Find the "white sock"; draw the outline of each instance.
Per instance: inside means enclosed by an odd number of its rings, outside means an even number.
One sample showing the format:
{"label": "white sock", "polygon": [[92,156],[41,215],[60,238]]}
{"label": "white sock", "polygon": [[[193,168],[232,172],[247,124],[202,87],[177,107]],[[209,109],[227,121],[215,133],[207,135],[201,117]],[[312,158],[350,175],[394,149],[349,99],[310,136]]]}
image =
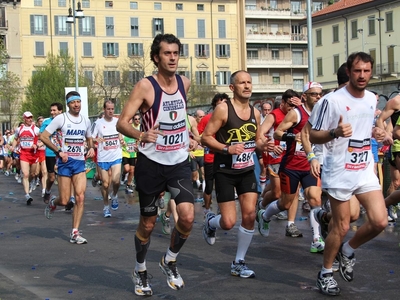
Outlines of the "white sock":
{"label": "white sock", "polygon": [[353,255],[355,249],[354,249],[350,246],[348,241],[344,243],[342,247],[342,252],[345,256],[349,257]]}
{"label": "white sock", "polygon": [[172,261],[176,261],[177,255],[178,257],[179,252],[177,253],[172,252],[168,247],[164,260],[166,264],[167,263]]}
{"label": "white sock", "polygon": [[294,224],[294,221],[288,221],[287,224],[288,228],[291,224]]}
{"label": "white sock", "polygon": [[220,223],[221,215],[217,215],[209,221],[209,225],[214,229],[214,228],[217,229],[222,229],[220,225]]}
{"label": "white sock", "polygon": [[314,210],[319,210],[320,208],[321,207],[316,207],[312,209],[309,214],[310,223],[313,235],[314,242],[320,238],[320,226],[318,222],[315,217],[314,212]]}
{"label": "white sock", "polygon": [[146,260],[142,263],[140,263],[136,262],[135,271],[137,272],[141,272],[146,271]]}
{"label": "white sock", "polygon": [[269,222],[272,216],[282,211],[278,208],[278,200],[275,200],[267,207],[262,216],[265,221]]}
{"label": "white sock", "polygon": [[329,273],[333,273],[332,268],[328,269],[324,267],[322,267],[321,270],[321,278],[322,276],[323,275]]}
{"label": "white sock", "polygon": [[252,230],[245,229],[244,227],[240,226],[238,232],[238,246],[235,261],[237,264],[240,260],[244,260],[245,256],[252,240],[254,232],[254,229]]}

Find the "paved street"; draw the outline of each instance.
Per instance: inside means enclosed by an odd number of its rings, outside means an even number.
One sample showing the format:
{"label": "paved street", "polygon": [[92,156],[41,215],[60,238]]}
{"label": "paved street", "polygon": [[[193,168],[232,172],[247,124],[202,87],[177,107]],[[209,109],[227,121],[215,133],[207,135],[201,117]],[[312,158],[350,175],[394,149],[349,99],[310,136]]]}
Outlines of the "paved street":
{"label": "paved street", "polygon": [[[84,219],[80,229],[89,244],[77,245],[68,243],[71,226],[71,215],[60,208],[54,213],[53,219],[47,220],[44,215],[44,205],[38,189],[32,193],[34,200],[31,206],[26,206],[21,185],[17,184],[13,176],[7,177],[0,174],[0,300],[41,299],[140,299],[134,293],[134,285],[129,277],[135,264],[134,235],[139,215],[137,197],[127,198],[123,189],[119,190],[120,208],[108,219],[103,219],[99,188],[93,188],[88,181]],[[256,232],[246,258],[247,265],[257,273],[255,279],[243,279],[230,276],[230,264],[236,253],[236,234],[239,220],[235,229],[228,232],[217,231],[217,243],[211,247],[203,240],[202,233],[203,210],[200,202],[195,202],[196,220],[191,235],[178,258],[178,267],[186,285],[182,291],[174,291],[167,286],[165,277],[158,267],[158,262],[168,247],[169,237],[162,234],[160,222],[158,223],[152,237],[147,259],[148,272],[154,277],[151,281],[155,299],[290,299],[327,299],[315,289],[315,280],[322,261],[322,255],[309,253],[311,234],[308,221],[299,219],[305,215],[299,210],[297,224],[305,237],[296,239],[284,237],[286,221],[272,220],[270,237],[264,238]],[[342,289],[341,299],[398,299],[400,282],[400,225],[389,226],[374,240],[356,251],[355,280],[351,283],[344,282],[337,273],[335,277]],[[352,225],[351,236],[363,219]]]}

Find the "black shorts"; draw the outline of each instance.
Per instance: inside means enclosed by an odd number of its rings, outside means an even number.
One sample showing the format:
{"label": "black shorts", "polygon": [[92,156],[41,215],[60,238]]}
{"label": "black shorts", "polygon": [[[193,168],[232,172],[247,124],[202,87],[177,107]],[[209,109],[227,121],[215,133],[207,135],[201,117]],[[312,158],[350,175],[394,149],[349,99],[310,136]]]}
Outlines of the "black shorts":
{"label": "black shorts", "polygon": [[257,185],[257,181],[253,170],[240,174],[230,174],[219,172],[214,173],[216,194],[218,203],[233,201],[235,201],[235,188],[238,195],[251,192],[258,193]]}
{"label": "black shorts", "polygon": [[282,168],[279,172],[281,191],[287,194],[295,194],[297,191],[300,182],[304,190],[305,189],[311,186],[320,186],[320,179],[316,179],[309,171],[303,171],[284,169],[283,171]]}
{"label": "black shorts", "polygon": [[201,168],[204,166],[204,156],[195,156],[195,158],[192,158],[191,161],[191,168],[192,172],[193,172],[197,171],[197,167],[198,165],[200,169]]}
{"label": "black shorts", "polygon": [[205,191],[204,192],[208,195],[210,195],[212,193],[214,180],[214,170],[213,163],[204,163],[204,179],[206,183]]}
{"label": "black shorts", "polygon": [[136,189],[138,192],[141,214],[144,216],[155,216],[157,213],[157,208],[155,204],[158,197],[162,192],[167,191],[171,192],[171,198],[174,199],[177,205],[184,202],[194,203],[193,184],[192,186],[190,163],[188,159],[181,163],[174,165],[163,165],[155,162],[149,159],[144,155],[139,153],[137,160],[134,174],[136,181]]}
{"label": "black shorts", "polygon": [[129,164],[131,166],[135,166],[136,164],[136,158],[132,158],[122,157],[122,164],[123,166]]}
{"label": "black shorts", "polygon": [[45,157],[47,172],[50,173],[55,173],[56,157],[51,157],[47,156]]}

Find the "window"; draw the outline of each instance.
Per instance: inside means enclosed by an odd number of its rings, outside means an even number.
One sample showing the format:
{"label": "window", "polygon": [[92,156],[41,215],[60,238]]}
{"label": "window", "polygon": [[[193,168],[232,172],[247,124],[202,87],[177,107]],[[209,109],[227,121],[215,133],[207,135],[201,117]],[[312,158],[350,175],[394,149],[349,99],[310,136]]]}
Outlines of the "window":
{"label": "window", "polygon": [[128,48],[128,56],[138,56],[143,57],[143,44],[141,43],[129,43],[127,44]]}
{"label": "window", "polygon": [[217,85],[229,85],[230,83],[231,72],[229,71],[217,71],[216,73]]}
{"label": "window", "polygon": [[138,8],[138,2],[135,2],[131,1],[130,4],[130,9],[137,10]]}
{"label": "window", "polygon": [[226,38],[226,21],[224,20],[218,20],[218,37],[221,38]]}
{"label": "window", "polygon": [[218,5],[218,12],[225,12],[225,5]]}
{"label": "window", "polygon": [[292,53],[292,61],[293,65],[305,65],[305,63],[303,61],[303,51],[301,50],[293,50]]}
{"label": "window", "polygon": [[83,56],[86,57],[90,57],[94,56],[92,54],[92,46],[91,42],[83,42]]}
{"label": "window", "polygon": [[211,79],[210,72],[208,71],[196,71],[195,74],[196,80],[196,84],[201,85],[210,85],[211,83]]}
{"label": "window", "polygon": [[6,40],[6,36],[4,35],[0,35],[0,43],[3,47],[5,49],[7,49],[6,45],[7,47]]}
{"label": "window", "polygon": [[86,17],[82,19],[78,19],[79,27],[79,35],[82,36],[95,36],[95,17],[85,16]]}
{"label": "window", "polygon": [[71,29],[72,27],[71,23],[67,23],[66,20],[67,20],[67,16],[56,16],[54,17],[55,25],[55,35],[71,35],[72,31]]}
{"label": "window", "polygon": [[112,8],[113,6],[113,1],[105,1],[105,8]]}
{"label": "window", "polygon": [[6,7],[2,6],[4,7],[0,7],[0,27],[4,27],[3,28],[8,26],[7,21],[5,15],[6,15],[5,11]]}
{"label": "window", "polygon": [[323,3],[320,1],[312,1],[312,10],[313,12],[321,10],[323,7]]}
{"label": "window", "polygon": [[58,0],[58,6],[61,7],[66,7],[66,0]]}
{"label": "window", "polygon": [[353,39],[358,38],[358,24],[357,20],[353,20],[351,23],[351,38]]}
{"label": "window", "polygon": [[201,19],[202,20],[197,20],[198,34],[198,38],[203,38],[207,37],[205,35],[205,20]]}
{"label": "window", "polygon": [[84,73],[84,77],[87,84],[87,85],[92,86],[93,86],[93,71],[87,70],[85,70]]}
{"label": "window", "polygon": [[304,79],[300,78],[293,78],[293,89],[296,90],[302,90],[304,85]]}
{"label": "window", "polygon": [[333,66],[334,74],[336,74],[338,69],[339,69],[340,65],[339,55],[334,55],[333,58]]}
{"label": "window", "polygon": [[387,12],[385,16],[386,24],[386,31],[393,31],[393,12]]}
{"label": "window", "polygon": [[323,69],[322,58],[317,58],[317,76],[323,76]]}
{"label": "window", "polygon": [[197,4],[197,11],[204,11],[204,4]]}
{"label": "window", "polygon": [[395,73],[395,69],[394,52],[394,47],[392,46],[390,46],[387,48],[388,52],[388,72],[391,73]]}
{"label": "window", "polygon": [[106,17],[106,36],[114,36],[114,18],[112,17]]}
{"label": "window", "polygon": [[119,44],[117,43],[103,43],[103,56],[119,56]]}
{"label": "window", "polygon": [[216,47],[216,55],[218,58],[223,57],[230,57],[230,45],[228,44],[217,44]]}
{"label": "window", "polygon": [[272,83],[275,85],[280,84],[280,74],[278,73],[273,73],[272,76]]}
{"label": "window", "polygon": [[291,4],[291,8],[292,12],[296,14],[301,12],[301,1],[291,1],[290,4]]}
{"label": "window", "polygon": [[162,4],[158,2],[155,2],[154,5],[154,10],[162,10]]}
{"label": "window", "polygon": [[83,0],[81,1],[82,5],[82,8],[90,8],[90,0]]}
{"label": "window", "polygon": [[47,28],[48,23],[47,20],[47,16],[41,15],[32,15],[30,16],[31,30],[31,35],[47,35],[48,31],[48,26]]}
{"label": "window", "polygon": [[128,71],[128,76],[127,81],[130,83],[135,84],[139,81],[144,78],[144,71]]}
{"label": "window", "polygon": [[190,79],[190,72],[188,71],[178,70],[176,73],[179,75],[184,76]]}
{"label": "window", "polygon": [[42,6],[42,0],[34,0],[34,6]]}
{"label": "window", "polygon": [[120,83],[120,72],[118,71],[104,71],[103,75],[104,79],[104,85],[109,86],[118,86]]}
{"label": "window", "polygon": [[258,59],[258,50],[256,49],[247,49],[247,59]]}
{"label": "window", "polygon": [[277,0],[270,0],[270,7],[273,9],[277,9],[278,7]]}
{"label": "window", "polygon": [[246,0],[245,3],[245,10],[257,10],[257,1],[255,0]]}
{"label": "window", "polygon": [[333,32],[333,42],[336,43],[334,42],[339,42],[339,27],[338,25],[334,25],[332,28]]}
{"label": "window", "polygon": [[153,21],[153,35],[156,36],[158,34],[163,34],[164,32],[163,19],[159,18],[154,18]]}
{"label": "window", "polygon": [[189,45],[187,44],[182,44],[181,47],[180,52],[180,56],[183,57],[189,57]]}
{"label": "window", "polygon": [[322,46],[322,29],[317,29],[316,32],[316,46]]}
{"label": "window", "polygon": [[130,21],[131,23],[131,36],[134,37],[139,37],[139,21],[137,17],[132,17]]}
{"label": "window", "polygon": [[277,49],[272,49],[271,52],[271,59],[274,60],[279,60],[279,50]]}
{"label": "window", "polygon": [[178,11],[182,11],[183,9],[183,4],[181,3],[176,3],[176,10]]}
{"label": "window", "polygon": [[44,47],[44,42],[35,42],[35,55],[38,56],[45,56]]}
{"label": "window", "polygon": [[60,42],[59,45],[59,49],[60,55],[68,55],[68,42]]}
{"label": "window", "polygon": [[176,23],[177,37],[179,38],[183,38],[184,36],[184,19],[176,19]]}
{"label": "window", "polygon": [[369,17],[367,18],[369,18],[368,21],[368,35],[374,35],[376,34],[375,23],[375,17],[373,16]]}
{"label": "window", "polygon": [[209,45],[207,44],[195,44],[195,56],[197,57],[208,58],[209,56]]}

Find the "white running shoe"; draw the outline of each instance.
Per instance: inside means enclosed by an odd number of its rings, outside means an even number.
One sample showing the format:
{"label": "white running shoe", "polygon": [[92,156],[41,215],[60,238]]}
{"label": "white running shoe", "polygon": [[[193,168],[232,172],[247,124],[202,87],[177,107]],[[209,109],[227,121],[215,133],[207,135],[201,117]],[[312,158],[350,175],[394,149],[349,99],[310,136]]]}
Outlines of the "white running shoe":
{"label": "white running shoe", "polygon": [[245,261],[244,260],[240,260],[240,261],[236,263],[235,261],[232,262],[231,267],[231,275],[236,276],[238,276],[242,278],[254,278],[255,276],[255,272],[249,269],[245,263]]}
{"label": "white running shoe", "polygon": [[162,271],[167,277],[167,283],[169,287],[175,290],[178,290],[183,288],[184,286],[184,282],[178,271],[176,264],[176,261],[171,261],[167,264],[165,263],[164,256],[163,256],[160,261],[159,266]]}
{"label": "white running shoe", "polygon": [[71,233],[70,238],[70,243],[79,244],[86,244],[87,242],[87,240],[81,236],[79,231],[75,231]]}
{"label": "white running shoe", "polygon": [[135,285],[135,294],[141,296],[151,296],[153,293],[148,279],[147,270],[146,270],[142,272],[138,272],[134,271],[132,274],[132,280]]}

